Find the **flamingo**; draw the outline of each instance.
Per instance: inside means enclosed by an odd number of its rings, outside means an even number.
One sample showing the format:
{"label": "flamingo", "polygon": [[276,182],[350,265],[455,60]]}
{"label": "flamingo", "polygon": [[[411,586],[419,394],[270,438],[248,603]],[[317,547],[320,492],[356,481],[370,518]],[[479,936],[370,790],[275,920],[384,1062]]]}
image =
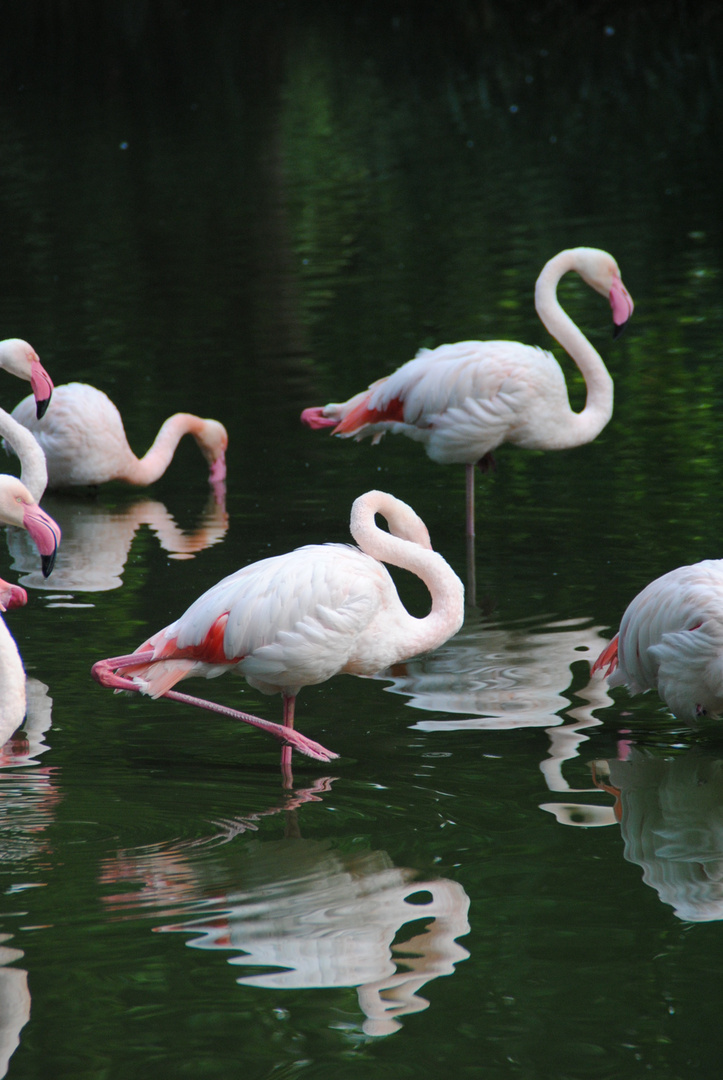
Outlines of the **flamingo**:
{"label": "flamingo", "polygon": [[[26,709],[25,674],[21,658],[14,639],[2,618],[0,618],[0,747],[4,744],[22,722]],[[10,608],[22,606],[27,602],[27,595],[24,589],[0,579],[0,612],[4,612]]]}
{"label": "flamingo", "polygon": [[226,479],[225,453],[228,443],[227,431],[220,422],[185,413],[174,414],[163,423],[151,447],[141,459],[137,458],[128,444],[120,413],[105,393],[87,384],[74,382],[56,387],[51,404],[41,423],[34,417],[31,397],[24,398],[12,412],[13,418],[30,431],[40,444],[47,461],[48,483],[51,488],[96,485],[115,480],[138,486],[149,486],[164,474],[182,437],[187,433],[193,436],[210,467],[209,481],[213,485]]}
{"label": "flamingo", "polygon": [[48,514],[43,511],[21,480],[8,474],[0,474],[0,523],[24,528],[30,534],[41,556],[43,575],[47,578],[52,571],[61,535],[58,525]]}
{"label": "flamingo", "polygon": [[[180,618],[152,636],[133,653],[96,662],[91,673],[103,685],[186,702],[239,719],[261,729],[282,742],[282,771],[289,776],[292,747],[316,760],[328,761],[338,756],[293,729],[295,700],[302,687],[321,683],[339,672],[370,675],[389,665],[438,647],[457,631],[463,622],[464,586],[440,554],[433,551],[426,526],[408,505],[385,492],[370,491],[354,500],[349,528],[359,547],[339,544],[311,545],[248,565],[223,579],[197,599]],[[193,676],[214,677],[234,668],[259,692],[283,694],[283,726],[171,690],[178,681]],[[383,561],[411,571],[423,580],[433,598],[430,614],[418,619],[406,611]],[[390,533],[376,527],[375,513],[385,516]]]}
{"label": "flamingo", "polygon": [[544,326],[575,361],[587,384],[587,401],[581,413],[572,412],[562,371],[552,354],[539,348],[508,341],[468,341],[420,350],[416,357],[345,402],[304,409],[301,421],[311,428],[333,427],[332,434],[359,440],[371,435],[374,444],[386,433],[403,434],[424,444],[429,457],[440,464],[461,463],[466,465],[466,529],[468,537],[474,536],[474,464],[486,470],[493,464],[492,451],[506,441],[530,449],[566,449],[593,441],[610,420],[613,406],[613,382],[599,354],[562,308],[555,295],[559,280],[574,269],[592,289],[610,298],[616,338],[633,312],[633,302],[623,283],[615,258],[600,249],[580,247],[559,252],[543,267],[535,288],[535,307]]}
{"label": "flamingo", "polygon": [[46,411],[54,388],[52,380],[38,358],[37,354],[29,343],[21,339],[12,338],[0,341],[0,367],[30,383],[32,388],[37,419],[42,418]]}
{"label": "flamingo", "polygon": [[5,448],[11,450],[19,458],[21,467],[21,480],[28,489],[36,502],[40,502],[48,484],[48,475],[45,455],[36,439],[29,430],[4,410],[0,408],[0,435],[5,441]]}
{"label": "flamingo", "polygon": [[655,689],[673,713],[680,719],[694,720],[705,714],[718,715],[723,711],[723,560],[707,560],[676,568],[651,582],[630,603],[623,616],[618,633],[593,664],[592,672],[605,671],[610,686],[627,685],[633,694]]}

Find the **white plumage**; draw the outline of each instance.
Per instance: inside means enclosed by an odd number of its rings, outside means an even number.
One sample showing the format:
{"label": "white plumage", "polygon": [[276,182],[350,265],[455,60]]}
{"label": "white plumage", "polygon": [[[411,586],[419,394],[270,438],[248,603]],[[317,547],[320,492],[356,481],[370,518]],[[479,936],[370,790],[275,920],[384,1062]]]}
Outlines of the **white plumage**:
{"label": "white plumage", "polygon": [[654,688],[674,714],[681,719],[694,719],[704,714],[719,715],[723,710],[723,560],[707,560],[677,568],[651,582],[629,605],[623,616],[618,634],[595,662],[593,672],[607,669],[610,686],[625,685],[635,694]]}
{"label": "white plumage", "polygon": [[152,446],[140,460],[129,447],[120,413],[105,393],[85,383],[69,383],[55,388],[51,402],[44,417],[38,421],[31,396],[22,400],[12,412],[12,417],[34,434],[47,459],[48,484],[50,488],[96,485],[116,480],[139,486],[149,485],[161,477],[171,462],[180,439],[187,433],[193,436],[209,465],[211,483],[225,479],[225,455],[228,439],[224,426],[216,420],[205,420],[192,414],[178,413],[168,418],[161,427]]}
{"label": "white plumage", "polygon": [[305,409],[301,420],[312,428],[333,427],[333,434],[378,442],[384,433],[403,434],[424,444],[428,457],[441,464],[463,463],[467,469],[467,532],[474,534],[472,467],[485,461],[495,448],[506,442],[530,449],[563,449],[589,443],[601,432],[613,413],[613,384],[600,355],[560,306],[555,290],[564,273],[575,270],[587,284],[610,300],[617,334],[633,312],[633,303],[622,282],[616,261],[608,253],[592,248],[574,248],[559,253],[545,265],[536,283],[535,307],[545,327],[575,361],[587,384],[587,402],[580,414],[571,410],[563,372],[551,352],[512,341],[470,341],[442,345],[432,350],[422,349],[415,358],[346,401]]}
{"label": "white plumage", "polygon": [[[150,638],[132,654],[99,662],[93,672],[102,683],[120,688],[140,690],[153,696],[172,696],[171,687],[184,678],[197,675],[211,678],[235,668],[251,685],[265,693],[282,692],[285,704],[284,727],[263,722],[265,728],[282,740],[309,754],[308,740],[291,731],[294,699],[302,687],[319,683],[338,673],[371,674],[396,662],[438,647],[458,630],[463,621],[464,587],[440,554],[433,551],[425,525],[410,507],[387,493],[371,491],[355,500],[349,527],[360,548],[337,544],[307,546],[242,568],[210,588],[177,620]],[[421,619],[408,614],[382,561],[410,570],[425,582],[433,599],[430,613]],[[388,521],[390,533],[378,529],[373,518],[380,512]],[[239,716],[259,726],[258,719]]]}

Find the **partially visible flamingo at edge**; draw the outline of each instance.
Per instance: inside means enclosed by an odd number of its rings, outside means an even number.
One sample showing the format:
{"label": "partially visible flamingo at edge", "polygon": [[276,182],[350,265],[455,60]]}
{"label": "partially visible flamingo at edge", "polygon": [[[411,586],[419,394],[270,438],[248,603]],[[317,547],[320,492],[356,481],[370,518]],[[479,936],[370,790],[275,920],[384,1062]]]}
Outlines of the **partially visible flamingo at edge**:
{"label": "partially visible flamingo at edge", "polygon": [[705,715],[716,716],[723,714],[723,560],[705,560],[694,564],[679,567],[653,580],[631,602],[623,615],[618,633],[593,664],[592,671],[607,674],[609,686],[626,685],[634,695],[654,689],[678,719],[694,721]]}
{"label": "partially visible flamingo at edge", "polygon": [[42,364],[34,348],[26,341],[16,338],[11,338],[0,341],[0,368],[30,383],[37,418],[42,418],[46,411],[54,388],[52,380]]}

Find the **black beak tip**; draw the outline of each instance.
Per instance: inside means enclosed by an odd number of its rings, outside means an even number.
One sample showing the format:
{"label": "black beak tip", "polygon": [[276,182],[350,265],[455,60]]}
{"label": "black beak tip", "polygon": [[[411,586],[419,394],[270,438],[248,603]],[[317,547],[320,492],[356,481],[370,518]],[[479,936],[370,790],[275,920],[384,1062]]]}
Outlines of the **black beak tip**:
{"label": "black beak tip", "polygon": [[36,399],[36,415],[38,420],[42,419],[46,412],[50,401],[50,397],[44,399]]}
{"label": "black beak tip", "polygon": [[627,325],[627,322],[624,322],[620,324],[614,324],[613,329],[613,340],[618,340],[623,333]]}
{"label": "black beak tip", "polygon": [[49,577],[53,570],[56,558],[57,549],[48,555],[42,555],[41,558],[42,573],[45,578]]}

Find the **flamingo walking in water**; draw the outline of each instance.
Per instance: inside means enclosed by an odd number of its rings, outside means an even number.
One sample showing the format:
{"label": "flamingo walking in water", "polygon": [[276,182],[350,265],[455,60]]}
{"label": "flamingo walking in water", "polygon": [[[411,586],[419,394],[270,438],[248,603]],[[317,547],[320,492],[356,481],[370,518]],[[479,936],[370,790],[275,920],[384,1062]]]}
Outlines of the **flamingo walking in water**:
{"label": "flamingo walking in water", "polygon": [[[293,729],[295,699],[303,686],[318,684],[341,672],[366,675],[443,644],[463,623],[464,586],[440,554],[433,551],[425,524],[407,504],[384,492],[370,491],[354,500],[349,528],[359,547],[339,544],[311,545],[248,565],[227,577],[200,596],[180,618],[151,637],[132,654],[98,661],[92,674],[103,685],[166,697],[210,709],[260,728],[282,742],[282,769],[289,774],[292,748],[323,762],[338,756]],[[283,694],[283,726],[171,690],[178,681],[193,676],[214,677],[235,668],[260,692]],[[412,617],[404,607],[384,562],[406,569],[420,577],[432,596],[431,611],[423,618]],[[377,512],[386,518],[390,532],[382,531],[374,522]]]}
{"label": "flamingo walking in water", "polygon": [[22,339],[13,338],[0,341],[0,367],[31,384],[34,400],[34,406],[37,418],[42,418],[46,411],[54,388],[52,380],[38,358],[37,354],[30,344]]}
{"label": "flamingo walking in water", "polygon": [[677,568],[654,580],[633,599],[624,613],[618,633],[593,664],[592,672],[605,671],[610,686],[625,685],[635,694],[654,688],[673,713],[680,719],[694,720],[706,714],[716,716],[723,713],[723,560],[706,560]]}
{"label": "flamingo walking in water", "polygon": [[574,360],[587,383],[587,401],[580,414],[571,410],[563,372],[552,354],[539,348],[509,341],[468,341],[420,350],[416,357],[347,401],[304,409],[300,419],[311,428],[331,427],[334,434],[359,440],[371,435],[374,444],[387,432],[405,435],[424,444],[429,457],[441,464],[461,463],[466,466],[467,536],[474,536],[474,464],[487,468],[492,464],[492,450],[507,442],[531,449],[561,450],[592,442],[611,419],[613,404],[613,382],[599,354],[562,308],[556,294],[558,282],[567,272],[576,271],[591,288],[609,298],[617,337],[633,312],[633,302],[623,283],[615,258],[600,249],[580,247],[560,252],[545,265],[537,280],[534,305],[544,326]]}
{"label": "flamingo walking in water", "polygon": [[42,420],[35,418],[31,397],[24,398],[12,412],[13,418],[30,431],[38,441],[47,459],[48,483],[50,488],[96,485],[115,480],[138,486],[148,486],[164,475],[184,434],[192,434],[209,466],[209,479],[212,485],[224,480],[226,475],[225,454],[229,440],[226,429],[220,422],[186,413],[176,413],[163,423],[151,447],[142,458],[138,459],[129,446],[120,413],[105,393],[87,384],[69,383],[55,388],[51,404]]}

